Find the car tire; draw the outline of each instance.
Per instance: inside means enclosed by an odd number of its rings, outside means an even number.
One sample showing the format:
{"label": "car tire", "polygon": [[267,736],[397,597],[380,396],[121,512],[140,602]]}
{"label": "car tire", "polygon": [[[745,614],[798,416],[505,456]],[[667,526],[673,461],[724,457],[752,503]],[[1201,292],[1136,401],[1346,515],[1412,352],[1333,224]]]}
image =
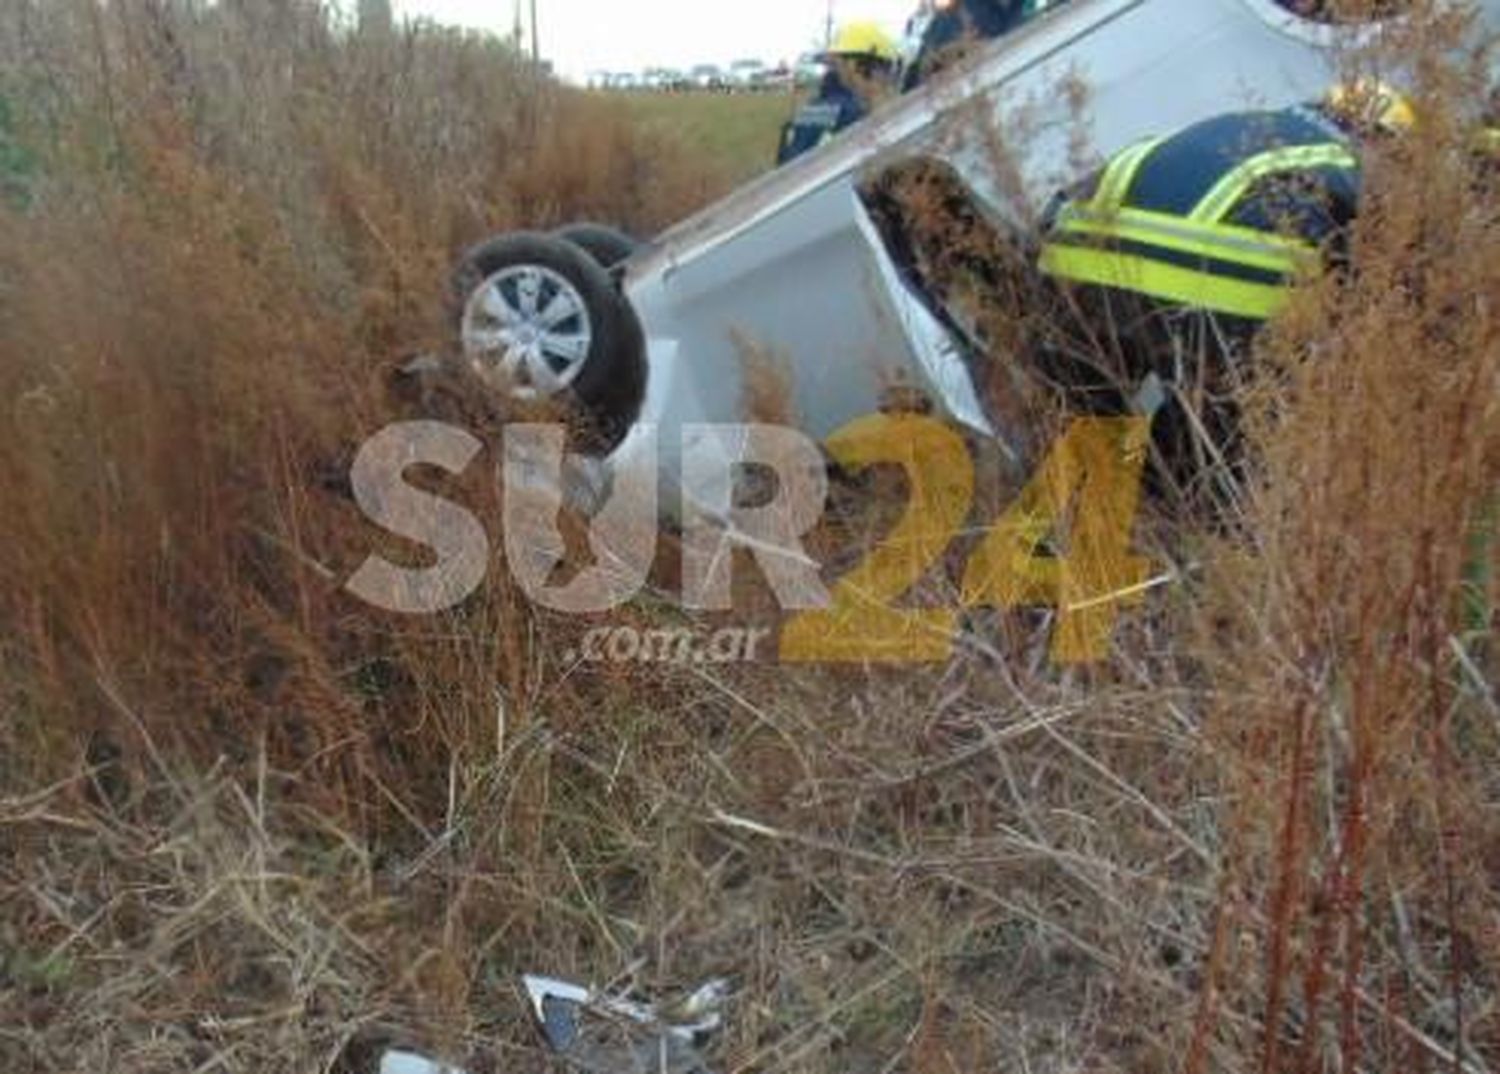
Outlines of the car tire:
{"label": "car tire", "polygon": [[602,224],[585,222],[570,225],[552,232],[554,237],[571,242],[585,250],[605,271],[612,271],[641,249],[641,243],[621,230]]}
{"label": "car tire", "polygon": [[465,356],[484,377],[517,403],[560,402],[570,429],[571,447],[588,454],[605,455],[622,441],[639,412],[644,397],[646,374],[644,337],[638,318],[605,269],[585,247],[557,236],[520,231],[493,238],[470,249],[461,259],[452,277],[458,343]]}

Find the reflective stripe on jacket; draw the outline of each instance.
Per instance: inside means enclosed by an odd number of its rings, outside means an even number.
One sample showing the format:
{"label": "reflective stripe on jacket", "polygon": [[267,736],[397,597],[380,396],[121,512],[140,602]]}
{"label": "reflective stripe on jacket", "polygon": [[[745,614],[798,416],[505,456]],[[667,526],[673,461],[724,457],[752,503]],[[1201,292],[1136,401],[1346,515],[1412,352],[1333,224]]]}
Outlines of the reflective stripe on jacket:
{"label": "reflective stripe on jacket", "polygon": [[835,72],[829,72],[824,78],[817,96],[802,107],[790,122],[785,125],[777,158],[777,164],[784,164],[815,148],[838,132],[857,122],[866,115],[866,108],[855,93],[845,85]]}
{"label": "reflective stripe on jacket", "polygon": [[1358,206],[1360,163],[1340,131],[1313,109],[1296,108],[1277,112],[1239,113],[1204,121],[1171,136],[1145,141],[1120,152],[1076,197],[1063,201],[1051,219],[1041,261],[1042,271],[1057,278],[1134,292],[1182,305],[1254,319],[1266,319],[1282,308],[1297,273],[1317,266],[1328,243],[1339,243]]}

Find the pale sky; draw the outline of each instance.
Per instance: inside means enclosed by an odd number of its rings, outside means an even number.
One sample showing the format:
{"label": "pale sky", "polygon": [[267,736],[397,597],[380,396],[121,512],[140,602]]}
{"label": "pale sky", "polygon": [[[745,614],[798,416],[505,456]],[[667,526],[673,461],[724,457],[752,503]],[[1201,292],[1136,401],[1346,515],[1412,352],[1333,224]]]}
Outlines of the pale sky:
{"label": "pale sky", "polygon": [[[822,40],[828,0],[537,0],[543,57],[552,60],[561,74],[578,79],[595,70],[634,71],[653,66],[687,68],[698,62],[724,64],[744,57],[772,63],[793,59]],[[398,16],[429,16],[444,23],[508,32],[513,25],[515,0],[394,0]],[[871,19],[881,23],[898,39],[907,17],[917,9],[919,0],[834,0],[834,20]],[[522,0],[523,14],[531,0]]]}

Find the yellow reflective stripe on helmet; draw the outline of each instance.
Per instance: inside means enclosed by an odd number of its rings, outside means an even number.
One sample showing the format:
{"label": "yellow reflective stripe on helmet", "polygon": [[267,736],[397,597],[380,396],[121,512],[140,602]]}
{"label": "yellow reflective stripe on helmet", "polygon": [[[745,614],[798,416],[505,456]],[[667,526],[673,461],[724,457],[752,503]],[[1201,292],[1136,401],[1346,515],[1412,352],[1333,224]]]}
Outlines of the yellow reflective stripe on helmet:
{"label": "yellow reflective stripe on helmet", "polygon": [[1074,282],[1126,290],[1195,308],[1253,319],[1268,319],[1282,309],[1288,298],[1288,287],[1237,280],[1167,264],[1144,257],[1101,250],[1054,244],[1045,248],[1040,261],[1041,270],[1049,275]]}
{"label": "yellow reflective stripe on helmet", "polygon": [[1272,174],[1324,167],[1358,167],[1357,160],[1345,145],[1337,143],[1325,143],[1316,145],[1278,148],[1252,157],[1224,175],[1205,196],[1188,217],[1203,224],[1218,224],[1256,182]]}
{"label": "yellow reflective stripe on helmet", "polygon": [[1099,223],[1121,221],[1145,228],[1155,229],[1170,233],[1213,236],[1214,241],[1238,245],[1250,249],[1262,249],[1280,251],[1301,255],[1313,251],[1313,246],[1305,240],[1295,236],[1229,223],[1202,224],[1176,214],[1128,206],[1108,215],[1095,214],[1086,209],[1068,206],[1059,217],[1072,213],[1078,214],[1084,219]]}
{"label": "yellow reflective stripe on helmet", "polygon": [[1196,234],[1212,236],[1214,242],[1251,251],[1261,250],[1282,252],[1288,255],[1304,259],[1317,254],[1317,248],[1306,240],[1296,236],[1223,222],[1205,225],[1175,215],[1138,209],[1128,209],[1121,215],[1136,222],[1141,226],[1166,231],[1187,229]]}
{"label": "yellow reflective stripe on helmet", "polygon": [[1125,195],[1146,159],[1165,139],[1158,137],[1137,143],[1116,155],[1107,166],[1096,191],[1089,203],[1093,210],[1099,212],[1112,212],[1120,210]]}
{"label": "yellow reflective stripe on helmet", "polygon": [[1292,274],[1305,264],[1316,259],[1317,251],[1314,246],[1287,237],[1241,228],[1207,227],[1169,215],[1125,209],[1107,218],[1076,211],[1066,211],[1058,217],[1057,231],[1064,234],[1076,234],[1144,243],[1198,256],[1245,265],[1249,267]]}

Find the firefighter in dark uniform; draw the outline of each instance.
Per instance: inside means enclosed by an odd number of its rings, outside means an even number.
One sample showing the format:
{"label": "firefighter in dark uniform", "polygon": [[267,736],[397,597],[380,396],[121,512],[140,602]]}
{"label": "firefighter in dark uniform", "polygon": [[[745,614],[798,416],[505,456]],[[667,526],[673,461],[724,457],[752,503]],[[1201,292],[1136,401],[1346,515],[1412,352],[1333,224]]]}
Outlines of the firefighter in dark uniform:
{"label": "firefighter in dark uniform", "polygon": [[933,0],[916,19],[923,19],[915,56],[908,63],[902,77],[902,91],[909,92],[936,73],[961,52],[963,43],[989,40],[1010,33],[1032,17],[1051,7],[1056,7],[1065,0]]}
{"label": "firefighter in dark uniform", "polygon": [[894,41],[875,23],[857,22],[841,27],[826,57],[828,66],[815,97],[805,104],[783,130],[776,163],[784,164],[810,151],[865,117],[879,98],[893,87],[899,60],[899,51]]}
{"label": "firefighter in dark uniform", "polygon": [[1180,487],[1218,462],[1236,460],[1237,418],[1230,401],[1240,361],[1260,327],[1286,304],[1297,277],[1346,260],[1347,232],[1358,210],[1361,185],[1360,150],[1368,138],[1394,135],[1411,128],[1416,118],[1406,98],[1381,83],[1361,82],[1338,87],[1321,103],[1280,110],[1224,114],[1166,136],[1142,141],[1117,154],[1106,167],[1048,209],[1038,264],[1047,290],[1057,296],[1057,333],[1034,351],[1040,370],[1084,410],[1106,413],[1135,409],[1156,412],[1155,438],[1169,483]]}

